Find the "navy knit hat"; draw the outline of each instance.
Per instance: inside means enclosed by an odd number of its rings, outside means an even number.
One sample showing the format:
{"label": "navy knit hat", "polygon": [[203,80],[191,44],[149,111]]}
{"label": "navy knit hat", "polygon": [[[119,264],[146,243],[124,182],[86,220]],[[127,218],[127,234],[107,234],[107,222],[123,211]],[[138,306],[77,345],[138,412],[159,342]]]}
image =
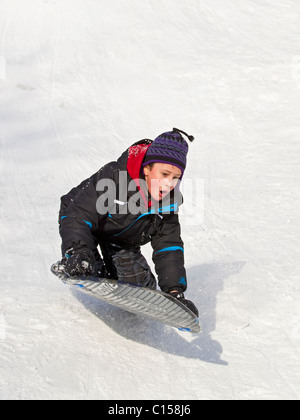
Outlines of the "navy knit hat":
{"label": "navy knit hat", "polygon": [[186,136],[190,141],[194,141],[194,137],[189,135],[182,131],[178,129],[174,128],[172,132],[166,132],[157,137],[153,142],[149,148],[144,159],[143,163],[143,167],[151,163],[164,163],[173,165],[184,171],[186,167],[187,154],[189,149],[188,144],[183,137],[182,134]]}

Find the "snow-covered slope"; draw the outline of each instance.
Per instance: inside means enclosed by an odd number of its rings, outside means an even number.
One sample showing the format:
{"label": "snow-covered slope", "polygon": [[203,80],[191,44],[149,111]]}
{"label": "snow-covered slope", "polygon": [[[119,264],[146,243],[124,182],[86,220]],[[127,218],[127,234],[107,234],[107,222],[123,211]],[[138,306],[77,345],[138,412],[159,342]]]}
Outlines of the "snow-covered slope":
{"label": "snow-covered slope", "polygon": [[[300,378],[299,240],[300,236],[299,212],[300,56],[300,3],[296,0],[84,0],[1,0],[0,7],[0,303],[0,399],[7,399],[235,399],[298,399]],[[182,215],[182,233],[186,248],[186,264],[190,283],[188,295],[199,306],[204,332],[195,338],[151,321],[141,319],[84,296],[59,283],[48,269],[60,256],[60,240],[57,227],[59,197],[107,162],[116,158],[133,142],[145,137],[152,138],[174,126],[187,130],[197,138],[191,147],[186,178],[204,180],[204,219],[201,212],[194,214],[192,225],[186,215]],[[144,253],[150,258],[152,249],[146,248]]]}

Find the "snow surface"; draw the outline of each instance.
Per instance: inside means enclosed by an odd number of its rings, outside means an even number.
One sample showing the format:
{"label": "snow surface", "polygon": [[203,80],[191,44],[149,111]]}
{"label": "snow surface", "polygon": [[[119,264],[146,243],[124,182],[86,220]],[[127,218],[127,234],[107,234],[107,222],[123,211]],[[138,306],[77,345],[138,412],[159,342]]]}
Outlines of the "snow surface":
{"label": "snow surface", "polygon": [[[300,4],[298,0],[13,0],[0,0],[0,185],[0,271],[0,399],[299,399],[300,391],[299,219],[300,51]],[[49,266],[60,257],[60,241],[57,225],[59,198],[106,163],[116,158],[132,143],[143,138],[152,138],[176,126],[194,135],[197,139],[191,146],[186,177],[204,181],[205,196],[204,215],[195,212],[193,224],[182,216],[182,233],[186,248],[186,264],[189,280],[188,296],[199,306],[203,328],[202,336],[193,336],[135,316],[85,296],[60,283],[50,272]],[[151,248],[145,247],[145,255],[151,258]]]}

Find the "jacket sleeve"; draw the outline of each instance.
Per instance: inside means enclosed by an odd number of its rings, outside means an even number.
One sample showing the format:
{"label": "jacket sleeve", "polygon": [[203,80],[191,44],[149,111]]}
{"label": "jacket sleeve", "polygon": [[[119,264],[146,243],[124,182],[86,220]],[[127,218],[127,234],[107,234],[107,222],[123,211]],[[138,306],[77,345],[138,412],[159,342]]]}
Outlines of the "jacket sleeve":
{"label": "jacket sleeve", "polygon": [[74,188],[66,195],[61,198],[61,206],[59,216],[59,229],[62,240],[62,255],[65,255],[66,251],[71,248],[78,249],[83,248],[87,248],[93,251],[95,247],[95,241],[93,232],[98,229],[99,221],[107,216],[105,209],[99,213],[99,199],[101,192],[97,191],[97,184],[102,179],[113,179],[115,166],[111,164],[104,167],[90,178],[82,182],[79,186]]}
{"label": "jacket sleeve", "polygon": [[181,229],[177,213],[170,215],[164,216],[162,225],[156,235],[152,237],[153,258],[160,288],[163,292],[167,292],[173,289],[184,292],[187,288],[186,271],[184,265],[184,245],[181,236]]}

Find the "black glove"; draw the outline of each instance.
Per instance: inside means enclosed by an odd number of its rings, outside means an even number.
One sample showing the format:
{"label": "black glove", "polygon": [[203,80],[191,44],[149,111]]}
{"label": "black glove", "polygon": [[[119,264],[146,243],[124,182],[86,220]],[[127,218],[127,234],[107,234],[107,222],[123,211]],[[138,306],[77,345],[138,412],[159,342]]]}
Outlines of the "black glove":
{"label": "black glove", "polygon": [[92,251],[86,248],[82,248],[77,250],[72,249],[68,250],[66,254],[66,260],[64,261],[65,269],[66,273],[72,276],[82,275],[87,276],[92,276],[95,271],[95,259]]}
{"label": "black glove", "polygon": [[192,301],[185,299],[184,293],[180,292],[177,290],[173,291],[168,292],[171,296],[175,298],[183,304],[189,309],[198,317],[199,317],[199,312],[197,308]]}

